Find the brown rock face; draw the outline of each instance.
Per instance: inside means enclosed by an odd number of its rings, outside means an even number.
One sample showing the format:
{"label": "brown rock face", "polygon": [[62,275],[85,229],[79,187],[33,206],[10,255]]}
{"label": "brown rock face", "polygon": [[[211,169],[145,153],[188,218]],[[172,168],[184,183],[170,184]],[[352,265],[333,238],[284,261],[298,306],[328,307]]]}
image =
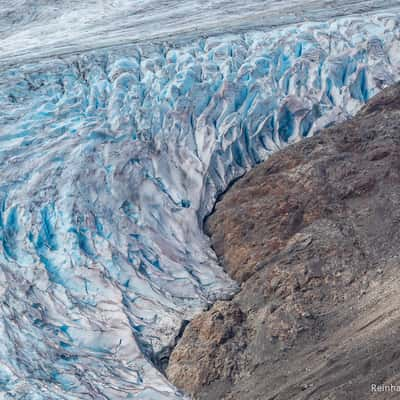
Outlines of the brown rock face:
{"label": "brown rock face", "polygon": [[353,120],[325,130],[319,135],[288,147],[251,171],[225,194],[206,223],[206,229],[226,271],[241,284],[241,290],[231,301],[219,302],[191,322],[171,356],[167,373],[172,382],[198,399],[217,400],[337,400],[400,399],[400,392],[376,392],[371,384],[400,384],[400,84],[377,95]]}

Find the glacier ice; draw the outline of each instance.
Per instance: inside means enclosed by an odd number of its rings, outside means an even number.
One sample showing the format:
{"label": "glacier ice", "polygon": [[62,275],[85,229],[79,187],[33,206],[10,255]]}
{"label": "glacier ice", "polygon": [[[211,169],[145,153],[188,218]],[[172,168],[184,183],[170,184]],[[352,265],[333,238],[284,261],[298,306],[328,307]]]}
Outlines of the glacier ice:
{"label": "glacier ice", "polygon": [[217,299],[231,296],[238,288],[222,271],[202,231],[202,220],[212,209],[216,198],[231,182],[273,152],[357,111],[361,105],[381,88],[400,79],[400,17],[390,12],[289,26],[278,30],[218,35],[177,44],[140,44],[118,49],[93,51],[3,68],[0,75],[0,391],[6,399],[137,399],[156,400],[184,398],[153,365],[173,344],[182,323]]}
{"label": "glacier ice", "polygon": [[161,42],[168,40],[175,42],[187,41],[200,35],[214,35],[229,32],[245,31],[256,28],[266,30],[310,20],[322,21],[339,16],[360,14],[377,11],[399,9],[400,0],[359,0],[355,1],[343,0],[229,0],[102,0],[2,0],[0,10],[0,65],[25,62],[29,60],[62,55],[103,47],[119,47],[134,43]]}

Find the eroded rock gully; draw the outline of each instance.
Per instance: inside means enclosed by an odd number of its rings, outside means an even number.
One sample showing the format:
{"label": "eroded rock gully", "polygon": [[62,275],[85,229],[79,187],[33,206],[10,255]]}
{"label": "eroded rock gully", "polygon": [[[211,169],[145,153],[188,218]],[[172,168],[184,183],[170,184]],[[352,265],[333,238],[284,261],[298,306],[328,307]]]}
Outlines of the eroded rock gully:
{"label": "eroded rock gully", "polygon": [[375,97],[351,120],[325,130],[318,135],[286,148],[255,168],[232,186],[219,202],[205,224],[214,248],[227,272],[241,284],[241,291],[230,301],[218,302],[208,311],[201,314],[188,325],[179,343],[172,353],[166,373],[173,383],[198,399],[217,400],[277,400],[292,399],[327,400],[398,399],[399,392],[373,392],[370,384],[400,384],[399,330],[400,326],[400,249],[400,85],[396,84]]}

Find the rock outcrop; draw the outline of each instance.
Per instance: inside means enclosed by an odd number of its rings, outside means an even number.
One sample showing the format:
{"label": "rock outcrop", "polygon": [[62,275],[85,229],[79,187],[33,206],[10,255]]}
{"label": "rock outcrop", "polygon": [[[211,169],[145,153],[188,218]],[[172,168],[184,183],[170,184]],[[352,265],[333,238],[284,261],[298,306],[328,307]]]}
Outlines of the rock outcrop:
{"label": "rock outcrop", "polygon": [[318,135],[286,148],[255,168],[232,186],[222,197],[205,225],[215,250],[227,272],[241,284],[241,290],[232,300],[219,302],[191,322],[171,356],[167,371],[169,379],[196,399],[219,400],[318,400],[399,399],[400,392],[377,392],[372,385],[387,384],[400,384],[400,348],[398,339],[400,316],[400,84],[383,91],[369,102],[353,119],[327,129]]}

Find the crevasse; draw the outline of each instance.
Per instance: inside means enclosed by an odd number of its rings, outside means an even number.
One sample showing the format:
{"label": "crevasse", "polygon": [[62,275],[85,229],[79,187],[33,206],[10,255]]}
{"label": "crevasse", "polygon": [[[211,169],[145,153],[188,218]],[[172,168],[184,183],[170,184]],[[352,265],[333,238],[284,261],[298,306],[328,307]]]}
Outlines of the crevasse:
{"label": "crevasse", "polygon": [[237,287],[221,270],[201,228],[203,218],[211,211],[217,195],[233,180],[273,152],[353,113],[376,92],[400,78],[400,17],[387,13],[292,26],[274,31],[214,36],[178,45],[139,45],[117,50],[101,50],[4,69],[0,74],[0,392],[7,399],[184,399],[151,363],[156,354],[159,359],[173,343],[182,323],[216,299],[232,296]]}

